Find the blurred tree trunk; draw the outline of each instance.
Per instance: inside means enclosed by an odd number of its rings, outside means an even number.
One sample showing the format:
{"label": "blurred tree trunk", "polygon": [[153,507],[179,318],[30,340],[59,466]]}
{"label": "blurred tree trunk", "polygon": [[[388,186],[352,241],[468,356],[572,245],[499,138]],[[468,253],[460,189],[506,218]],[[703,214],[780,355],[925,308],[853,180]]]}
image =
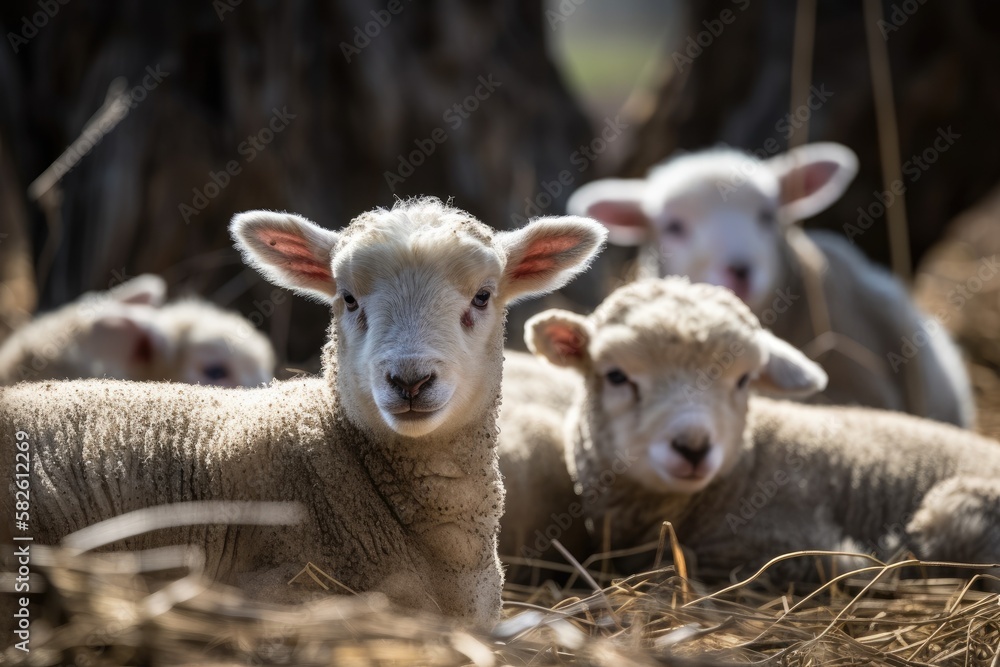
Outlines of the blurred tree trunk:
{"label": "blurred tree trunk", "polygon": [[[112,80],[125,76],[129,97],[129,114],[82,158],[62,180],[61,230],[51,234],[37,205],[31,205],[36,255],[47,245],[55,251],[51,272],[39,278],[46,307],[145,271],[163,274],[176,290],[198,292],[262,320],[286,358],[301,360],[316,356],[329,318],[325,309],[292,298],[277,306],[269,300],[274,290],[241,264],[225,229],[234,212],[258,207],[296,211],[330,228],[339,228],[361,212],[413,195],[435,195],[454,202],[495,227],[511,228],[542,183],[555,179],[579,143],[590,138],[589,126],[547,56],[541,0],[300,0],[283,4],[264,0],[230,0],[136,3],[121,1],[68,3],[17,50],[15,60],[22,88],[15,94],[28,113],[13,133],[29,138],[16,164],[20,179],[28,184],[78,138],[88,119],[102,106]],[[3,34],[21,31],[38,4],[27,0],[6,4],[0,12]],[[562,213],[566,193],[562,193],[542,213]]]}
{"label": "blurred tree trunk", "polygon": [[15,148],[20,138],[12,133],[12,129],[23,124],[17,91],[21,90],[17,72],[9,50],[0,48],[0,90],[7,91],[7,95],[0,96],[0,343],[14,330],[26,322],[37,305],[37,297],[27,209],[24,199],[25,184],[19,179],[15,165]]}
{"label": "blurred tree trunk", "polygon": [[[694,0],[687,2],[688,18],[682,39],[663,55],[661,86],[654,94],[636,99],[632,110],[641,126],[625,162],[616,170],[623,175],[641,175],[653,164],[679,149],[694,150],[721,143],[767,154],[786,149],[789,139],[802,142],[800,121],[808,117],[808,141],[840,141],[858,153],[862,167],[857,179],[842,200],[807,225],[845,231],[874,259],[888,264],[888,236],[877,196],[891,187],[882,180],[862,0],[825,0],[818,3],[811,82],[821,93],[812,100],[816,109],[798,108],[799,121],[792,115],[790,81],[797,2],[790,0]],[[884,22],[877,26],[887,42],[892,75],[913,263],[917,263],[953,217],[982,197],[1000,180],[1000,137],[995,123],[1000,114],[1000,41],[1000,5],[989,0],[961,0],[946,3],[888,0],[882,3]],[[732,21],[722,25],[723,12],[732,12]],[[938,140],[939,136],[951,133],[951,144]],[[874,222],[861,216],[864,210]]]}

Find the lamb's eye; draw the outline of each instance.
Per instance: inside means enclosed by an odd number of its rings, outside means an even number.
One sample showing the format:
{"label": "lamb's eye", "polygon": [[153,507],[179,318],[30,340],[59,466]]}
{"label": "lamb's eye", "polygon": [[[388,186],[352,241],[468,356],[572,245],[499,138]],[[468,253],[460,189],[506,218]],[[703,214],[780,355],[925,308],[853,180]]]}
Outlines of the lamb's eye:
{"label": "lamb's eye", "polygon": [[748,386],[750,378],[750,374],[745,372],[738,380],[737,385],[737,389],[742,390]]}
{"label": "lamb's eye", "polygon": [[349,293],[345,291],[343,294],[343,299],[346,306],[347,310],[352,312],[356,310],[359,305],[357,301],[354,296]]}
{"label": "lamb's eye", "polygon": [[203,375],[210,380],[220,380],[228,377],[229,373],[228,368],[222,364],[211,364],[206,366],[202,369]]}
{"label": "lamb's eye", "polygon": [[606,373],[606,378],[609,383],[613,385],[621,385],[626,383],[630,380],[627,375],[619,369],[614,369]]}
{"label": "lamb's eye", "polygon": [[770,210],[762,210],[759,214],[758,218],[760,223],[765,226],[769,226],[773,224],[775,220],[775,213]]}
{"label": "lamb's eye", "polygon": [[489,291],[484,289],[479,291],[475,296],[472,301],[472,305],[478,308],[482,309],[486,307],[488,302],[491,295]]}
{"label": "lamb's eye", "polygon": [[668,221],[665,228],[666,234],[676,237],[684,237],[686,230],[684,223],[680,219],[673,218]]}

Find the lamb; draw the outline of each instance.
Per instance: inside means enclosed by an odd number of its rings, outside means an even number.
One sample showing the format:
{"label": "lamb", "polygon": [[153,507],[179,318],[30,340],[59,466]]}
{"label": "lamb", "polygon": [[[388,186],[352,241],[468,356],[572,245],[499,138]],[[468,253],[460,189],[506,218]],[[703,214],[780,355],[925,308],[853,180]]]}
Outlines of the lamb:
{"label": "lamb", "polygon": [[[168,531],[129,540],[122,546],[150,548],[183,541],[205,547],[209,574],[269,600],[295,595],[286,583],[309,561],[353,591],[380,591],[399,605],[443,613],[473,624],[489,624],[499,617],[502,580],[496,541],[504,497],[498,468],[496,418],[500,397],[505,309],[511,302],[557,289],[584,269],[603,241],[607,232],[595,221],[570,217],[541,218],[516,231],[495,232],[468,214],[430,197],[364,213],[343,230],[335,233],[294,214],[254,211],[236,214],[230,227],[245,260],[273,283],[330,305],[333,314],[320,377],[300,378],[251,389],[104,381],[22,384],[0,390],[0,442],[14,442],[17,431],[31,444],[31,519],[36,543],[51,543],[84,526],[138,508],[189,500],[293,501],[301,504],[307,516],[299,526],[275,528],[229,526]],[[3,457],[0,473],[13,480],[13,457]],[[13,491],[0,498],[0,511],[13,512]]]}
{"label": "lamb", "polygon": [[[528,321],[525,338],[531,351],[553,364],[576,371],[582,386],[565,420],[566,461],[588,518],[599,531],[607,516],[613,550],[656,542],[663,521],[671,521],[680,541],[693,552],[698,577],[706,581],[725,580],[737,572],[747,576],[775,556],[798,550],[835,550],[887,559],[903,547],[928,560],[1000,563],[1000,543],[995,528],[1000,522],[1000,444],[957,427],[900,413],[859,407],[809,405],[751,396],[751,389],[794,399],[823,389],[827,378],[820,367],[763,328],[747,306],[727,289],[675,278],[641,280],[616,290],[588,318],[561,310],[544,311]],[[795,558],[772,572],[777,579],[792,581],[815,579],[812,560]],[[650,565],[651,554],[624,563],[629,572]]]}
{"label": "lamb", "polygon": [[967,427],[974,423],[974,405],[970,382],[959,352],[939,322],[919,311],[901,284],[888,272],[867,260],[860,250],[838,234],[824,231],[803,232],[797,222],[821,212],[838,199],[857,172],[857,158],[849,148],[833,143],[808,144],[764,161],[731,149],[708,150],[677,157],[653,168],[645,179],[611,179],[595,181],[577,190],[568,201],[569,212],[597,218],[609,227],[611,243],[642,246],[639,273],[644,276],[685,275],[696,281],[729,287],[748,304],[765,326],[821,364],[830,378],[827,389],[813,400],[838,404],[855,404],[898,410]]}
{"label": "lamb", "polygon": [[166,284],[159,276],[145,274],[125,282],[106,292],[85,294],[79,299],[39,318],[20,329],[0,347],[0,384],[57,379],[99,378],[147,381],[159,380],[225,386],[256,386],[274,378],[275,356],[269,341],[240,315],[222,310],[211,303],[191,298],[165,304]]}
{"label": "lamb", "polygon": [[499,416],[499,463],[506,493],[505,512],[501,519],[499,551],[502,560],[507,561],[506,580],[526,585],[532,581],[534,569],[520,564],[526,559],[542,562],[564,563],[565,559],[551,544],[555,538],[579,560],[589,555],[590,540],[566,465],[563,441],[563,420],[571,405],[579,381],[571,371],[555,368],[528,354],[508,350],[505,354],[502,388],[502,403]]}

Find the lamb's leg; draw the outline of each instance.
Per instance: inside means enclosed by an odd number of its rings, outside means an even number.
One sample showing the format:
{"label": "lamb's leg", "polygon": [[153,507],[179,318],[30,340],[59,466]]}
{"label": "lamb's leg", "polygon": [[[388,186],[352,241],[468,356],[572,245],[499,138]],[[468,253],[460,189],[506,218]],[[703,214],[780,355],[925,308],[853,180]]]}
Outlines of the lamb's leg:
{"label": "lamb's leg", "polygon": [[[938,483],[925,497],[907,528],[917,555],[926,560],[973,563],[1000,564],[1000,498],[1000,481],[994,479],[967,477],[956,477]],[[1000,581],[992,581],[989,586],[992,590],[1000,591]],[[1000,576],[1000,566],[989,571],[993,576]]]}
{"label": "lamb's leg", "polygon": [[441,613],[466,620],[479,627],[489,627],[499,619],[503,578],[496,548],[496,538],[484,527],[480,533],[454,523],[438,524],[426,530],[421,535],[422,553],[426,566],[424,570],[424,580],[427,590],[433,591]]}

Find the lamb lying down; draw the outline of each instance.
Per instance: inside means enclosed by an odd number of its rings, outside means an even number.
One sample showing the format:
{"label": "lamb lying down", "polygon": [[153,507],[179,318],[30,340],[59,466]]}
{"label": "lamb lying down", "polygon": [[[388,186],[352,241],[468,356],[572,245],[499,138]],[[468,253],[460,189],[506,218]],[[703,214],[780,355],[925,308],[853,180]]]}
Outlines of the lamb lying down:
{"label": "lamb lying down", "polygon": [[104,292],[87,293],[71,303],[38,317],[18,330],[0,346],[0,386],[25,381],[96,378],[147,381],[168,381],[223,386],[257,386],[274,378],[275,355],[269,340],[241,315],[223,310],[210,302],[193,298],[165,303],[167,284],[159,275],[143,274]]}
{"label": "lamb lying down", "polygon": [[[476,624],[490,624],[499,616],[502,573],[497,556],[497,535],[504,497],[497,462],[496,418],[500,397],[506,304],[559,288],[586,267],[607,233],[597,222],[578,218],[541,218],[516,231],[495,232],[466,213],[428,197],[362,214],[338,233],[291,214],[256,210],[235,216],[231,230],[245,260],[274,283],[330,305],[332,320],[321,377],[303,378],[247,389],[94,380],[21,384],[0,389],[0,443],[25,443],[31,454],[31,518],[35,543],[51,544],[90,524],[140,508],[192,500],[291,501],[304,508],[306,519],[296,527],[212,526],[160,531],[117,545],[132,549],[190,543],[205,549],[207,573],[270,600],[295,596],[286,583],[309,561],[354,591],[381,591],[399,605],[442,613]],[[14,455],[0,457],[0,472],[9,487],[0,496],[0,515],[14,517]],[[10,546],[12,523],[0,524],[0,544]]]}
{"label": "lamb lying down", "polygon": [[[525,337],[531,350],[556,365],[574,369],[582,379],[582,388],[566,423],[568,467],[594,527],[601,527],[608,513],[612,549],[631,547],[656,541],[663,521],[671,521],[681,542],[695,554],[697,576],[705,580],[726,579],[735,573],[747,575],[777,555],[799,550],[841,550],[887,558],[904,546],[925,559],[1000,564],[1000,444],[956,427],[899,413],[863,408],[813,406],[752,396],[755,389],[795,398],[824,389],[825,373],[797,350],[765,331],[746,305],[724,288],[670,278],[644,280],[616,290],[588,318],[560,310],[545,311],[528,321]],[[796,558],[774,573],[783,580],[804,580],[815,576],[814,562]],[[622,459],[630,463],[608,488],[608,472]],[[650,564],[638,558],[625,564],[629,570]]]}
{"label": "lamb lying down", "polygon": [[765,326],[822,365],[829,378],[828,386],[810,401],[892,409],[968,427],[974,424],[974,404],[971,387],[960,353],[941,324],[918,309],[902,284],[840,234],[812,230],[804,232],[798,223],[823,211],[840,197],[857,171],[857,158],[848,147],[831,143],[809,144],[764,161],[734,150],[705,150],[677,157],[653,168],[645,179],[604,179],[587,184],[575,192],[566,205],[571,213],[598,218],[609,227],[611,243],[643,246],[642,276],[684,275],[695,281],[729,287],[748,304]]}

